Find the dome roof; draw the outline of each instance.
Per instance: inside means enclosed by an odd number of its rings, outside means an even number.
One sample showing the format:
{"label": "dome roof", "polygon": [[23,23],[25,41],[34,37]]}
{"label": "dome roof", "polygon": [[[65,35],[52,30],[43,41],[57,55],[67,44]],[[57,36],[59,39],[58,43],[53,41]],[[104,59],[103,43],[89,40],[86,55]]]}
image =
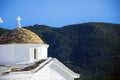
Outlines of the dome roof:
{"label": "dome roof", "polygon": [[31,31],[23,28],[17,28],[5,34],[0,37],[0,44],[16,44],[14,43],[19,44],[21,43],[26,44],[32,43],[35,44],[44,44],[44,42],[37,36],[39,35],[37,35]]}

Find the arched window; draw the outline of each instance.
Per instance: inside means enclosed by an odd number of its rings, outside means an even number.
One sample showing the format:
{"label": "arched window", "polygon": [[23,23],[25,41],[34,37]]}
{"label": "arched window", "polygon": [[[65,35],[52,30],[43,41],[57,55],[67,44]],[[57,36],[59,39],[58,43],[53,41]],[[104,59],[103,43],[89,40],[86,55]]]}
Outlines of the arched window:
{"label": "arched window", "polygon": [[34,59],[38,58],[37,57],[36,48],[34,48]]}

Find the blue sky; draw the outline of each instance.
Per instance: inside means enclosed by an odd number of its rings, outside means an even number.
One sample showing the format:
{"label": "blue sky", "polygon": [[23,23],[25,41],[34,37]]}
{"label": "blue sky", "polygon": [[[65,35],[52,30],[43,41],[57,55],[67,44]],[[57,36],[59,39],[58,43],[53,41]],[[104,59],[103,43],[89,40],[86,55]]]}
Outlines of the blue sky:
{"label": "blue sky", "polygon": [[84,23],[89,22],[100,22],[115,23],[120,24],[120,0],[0,0],[0,15],[2,18],[4,23],[2,24],[0,24],[0,28],[1,27],[9,29],[13,29],[17,27],[17,23],[16,18],[19,16],[21,16],[22,20],[21,22],[22,26],[27,26],[37,24],[46,25],[56,27],[61,27],[65,25],[74,24]]}

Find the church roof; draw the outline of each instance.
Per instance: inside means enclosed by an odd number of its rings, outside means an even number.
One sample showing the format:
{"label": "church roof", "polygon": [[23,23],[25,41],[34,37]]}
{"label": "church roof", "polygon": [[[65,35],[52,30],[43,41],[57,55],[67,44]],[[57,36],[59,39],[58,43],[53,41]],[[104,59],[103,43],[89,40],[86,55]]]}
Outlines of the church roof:
{"label": "church roof", "polygon": [[13,30],[6,33],[0,37],[0,44],[30,44],[28,43],[37,44],[44,44],[44,43],[40,37],[39,39],[39,36],[31,31],[27,29],[21,28],[17,28]]}
{"label": "church roof", "polygon": [[[29,71],[33,73],[37,73],[39,71],[43,69],[45,69],[45,67],[49,67],[47,66],[55,64],[54,68],[57,67],[59,68],[57,69],[61,69],[60,70],[74,78],[79,78],[80,76],[80,74],[78,74],[69,69],[68,67],[63,64],[58,60],[56,58],[52,58],[50,57],[46,59],[44,59],[29,65],[27,64],[14,64],[16,65],[12,64],[11,67],[11,71],[3,72],[2,71],[0,76],[3,75],[9,75],[9,73],[15,73],[13,72],[19,73],[23,73],[27,71],[29,72]],[[21,68],[16,68],[19,67]]]}

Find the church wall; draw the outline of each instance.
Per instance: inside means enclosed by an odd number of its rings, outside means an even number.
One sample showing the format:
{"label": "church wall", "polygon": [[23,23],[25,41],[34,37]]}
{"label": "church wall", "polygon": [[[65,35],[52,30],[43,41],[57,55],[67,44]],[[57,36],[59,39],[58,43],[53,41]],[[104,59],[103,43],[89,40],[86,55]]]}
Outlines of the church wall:
{"label": "church wall", "polygon": [[37,72],[33,73],[25,71],[26,72],[13,72],[8,75],[6,75],[0,76],[0,80],[75,80],[73,78],[61,69],[57,66],[56,65],[54,62],[52,62],[50,63],[39,70]]}
{"label": "church wall", "polygon": [[14,45],[8,46],[10,45],[0,45],[0,64],[5,64],[10,63],[15,61],[15,52]]}
{"label": "church wall", "polygon": [[[30,49],[29,47],[30,57],[30,61],[39,60],[48,58],[47,57],[47,53],[48,45],[32,45]],[[36,59],[34,59],[34,49],[36,49]]]}
{"label": "church wall", "polygon": [[[60,77],[64,77],[65,80],[75,80],[73,78],[64,71],[57,66],[53,63],[54,64],[50,65],[50,69],[52,69],[53,73],[54,74],[58,74],[59,76]],[[55,77],[59,79],[58,77],[57,76]],[[60,79],[60,80],[62,79],[63,78]],[[53,76],[54,76],[54,75],[53,74]]]}
{"label": "church wall", "polygon": [[19,63],[20,62],[29,62],[29,45],[21,44],[17,44],[16,46],[15,44],[15,48],[16,60],[15,61]]}
{"label": "church wall", "polygon": [[31,74],[26,74],[23,72],[22,74],[18,74],[14,73],[9,75],[0,76],[0,80],[31,80],[32,76]]}
{"label": "church wall", "polygon": [[[27,63],[36,61],[42,59],[47,58],[47,51],[48,45],[40,44],[9,44],[7,45],[0,45],[0,64],[3,63],[5,64],[10,63]],[[36,59],[34,59],[34,49],[36,49]]]}
{"label": "church wall", "polygon": [[38,60],[42,59],[46,59],[48,55],[47,54],[47,47],[45,46],[41,46],[43,47],[39,47],[38,50]]}
{"label": "church wall", "polygon": [[[47,48],[38,44],[20,44],[16,45],[15,49],[16,47],[15,52],[17,53],[16,58],[16,62],[25,62],[23,61],[27,62],[31,62],[45,58],[47,58]],[[36,49],[36,59],[34,59],[34,49]]]}
{"label": "church wall", "polygon": [[29,59],[31,63],[32,62],[34,61],[34,48],[36,47],[33,47],[29,48],[29,57],[30,55]]}
{"label": "church wall", "polygon": [[42,69],[36,73],[34,75],[32,79],[30,80],[75,80],[72,78],[63,71],[57,67],[53,64],[51,64],[51,65],[46,67],[46,66]]}

